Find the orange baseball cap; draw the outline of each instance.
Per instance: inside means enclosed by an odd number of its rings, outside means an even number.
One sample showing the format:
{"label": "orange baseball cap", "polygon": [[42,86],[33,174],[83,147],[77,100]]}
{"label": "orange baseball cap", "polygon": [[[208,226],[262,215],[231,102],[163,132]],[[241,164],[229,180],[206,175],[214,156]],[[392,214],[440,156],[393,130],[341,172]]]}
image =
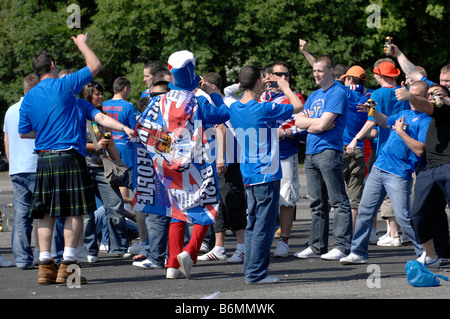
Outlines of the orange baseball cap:
{"label": "orange baseball cap", "polygon": [[382,62],[378,67],[374,68],[373,72],[376,74],[385,76],[390,77],[397,77],[401,72],[400,70],[396,68],[394,64],[390,62]]}
{"label": "orange baseball cap", "polygon": [[345,79],[345,77],[350,76],[352,76],[360,79],[365,81],[366,79],[366,75],[365,71],[362,67],[358,66],[352,66],[345,74],[340,77],[341,80]]}

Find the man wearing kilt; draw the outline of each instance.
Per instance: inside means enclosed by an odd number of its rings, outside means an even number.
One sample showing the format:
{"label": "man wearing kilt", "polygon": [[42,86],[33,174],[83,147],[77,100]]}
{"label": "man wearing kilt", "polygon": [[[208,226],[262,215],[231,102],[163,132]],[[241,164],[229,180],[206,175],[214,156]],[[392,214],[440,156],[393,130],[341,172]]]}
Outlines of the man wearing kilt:
{"label": "man wearing kilt", "polygon": [[[37,230],[40,250],[38,284],[64,284],[73,271],[70,265],[77,264],[76,256],[77,248],[83,227],[83,215],[94,211],[96,208],[92,181],[87,171],[85,158],[86,154],[86,119],[116,130],[122,130],[132,137],[134,131],[102,113],[86,100],[78,99],[77,95],[86,83],[91,82],[101,69],[101,63],[87,44],[87,35],[82,34],[71,38],[84,57],[87,66],[71,74],[58,79],[58,68],[52,55],[47,51],[37,52],[33,58],[32,65],[35,72],[40,77],[40,83],[27,93],[20,108],[19,134],[23,138],[35,138],[35,147],[38,157],[36,185],[30,209],[31,218],[39,219]],[[55,217],[65,217],[64,234],[64,252],[59,270],[50,255]],[[86,283],[86,278],[80,276],[80,283]]]}

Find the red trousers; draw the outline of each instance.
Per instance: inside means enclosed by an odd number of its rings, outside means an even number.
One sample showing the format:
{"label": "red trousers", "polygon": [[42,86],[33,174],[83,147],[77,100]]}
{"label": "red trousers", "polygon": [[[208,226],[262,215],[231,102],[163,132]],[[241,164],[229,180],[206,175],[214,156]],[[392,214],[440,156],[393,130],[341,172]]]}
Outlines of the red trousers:
{"label": "red trousers", "polygon": [[186,223],[184,222],[171,222],[169,227],[168,244],[168,257],[166,267],[169,268],[179,268],[179,264],[177,259],[177,255],[183,251],[187,251],[195,264],[197,260],[197,256],[200,249],[203,240],[210,225],[204,225],[194,224],[193,230],[191,236],[191,238],[186,246],[183,249],[185,235]]}

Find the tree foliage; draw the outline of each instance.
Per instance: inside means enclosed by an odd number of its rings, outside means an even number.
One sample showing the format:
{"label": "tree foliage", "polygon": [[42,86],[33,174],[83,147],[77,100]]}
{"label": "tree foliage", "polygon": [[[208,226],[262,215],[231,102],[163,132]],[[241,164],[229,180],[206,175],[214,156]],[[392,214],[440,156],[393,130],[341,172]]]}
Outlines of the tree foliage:
{"label": "tree foliage", "polygon": [[[24,77],[32,72],[31,59],[34,53],[43,49],[51,51],[57,60],[59,68],[80,69],[85,62],[69,37],[88,31],[89,43],[104,65],[97,79],[104,84],[107,98],[112,96],[112,82],[119,76],[126,76],[134,83],[130,102],[136,103],[145,86],[142,80],[142,70],[144,63],[155,59],[165,63],[172,52],[183,49],[193,51],[197,61],[197,73],[202,74],[213,71],[221,74],[226,85],[237,80],[237,72],[245,64],[264,66],[278,60],[286,61],[292,74],[291,83],[294,89],[308,95],[315,87],[310,66],[298,49],[298,38],[307,39],[310,52],[314,55],[329,54],[336,62],[348,65],[360,64],[369,74],[368,86],[376,87],[376,83],[370,75],[374,62],[383,56],[384,37],[390,35],[410,60],[426,69],[431,80],[438,81],[440,67],[448,63],[448,33],[445,26],[449,16],[448,0],[410,0],[400,1],[374,0],[370,3],[362,0],[339,0],[331,2],[322,0],[213,0],[205,1],[183,0],[89,0],[71,1],[80,6],[81,28],[68,28],[68,19],[71,13],[67,10],[70,3],[66,1],[2,0],[0,11],[0,100],[1,120],[8,106],[14,103],[23,95],[22,82]],[[372,8],[379,8],[379,25],[371,28],[376,12]]]}

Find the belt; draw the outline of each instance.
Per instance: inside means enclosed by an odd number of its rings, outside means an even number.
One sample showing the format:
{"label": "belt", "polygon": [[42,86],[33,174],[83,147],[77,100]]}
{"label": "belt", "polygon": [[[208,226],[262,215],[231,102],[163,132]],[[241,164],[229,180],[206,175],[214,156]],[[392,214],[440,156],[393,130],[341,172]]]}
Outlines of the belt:
{"label": "belt", "polygon": [[74,149],[71,149],[67,150],[41,150],[37,151],[39,157],[42,157],[46,155],[55,155],[59,156],[67,154],[72,154],[78,152]]}

